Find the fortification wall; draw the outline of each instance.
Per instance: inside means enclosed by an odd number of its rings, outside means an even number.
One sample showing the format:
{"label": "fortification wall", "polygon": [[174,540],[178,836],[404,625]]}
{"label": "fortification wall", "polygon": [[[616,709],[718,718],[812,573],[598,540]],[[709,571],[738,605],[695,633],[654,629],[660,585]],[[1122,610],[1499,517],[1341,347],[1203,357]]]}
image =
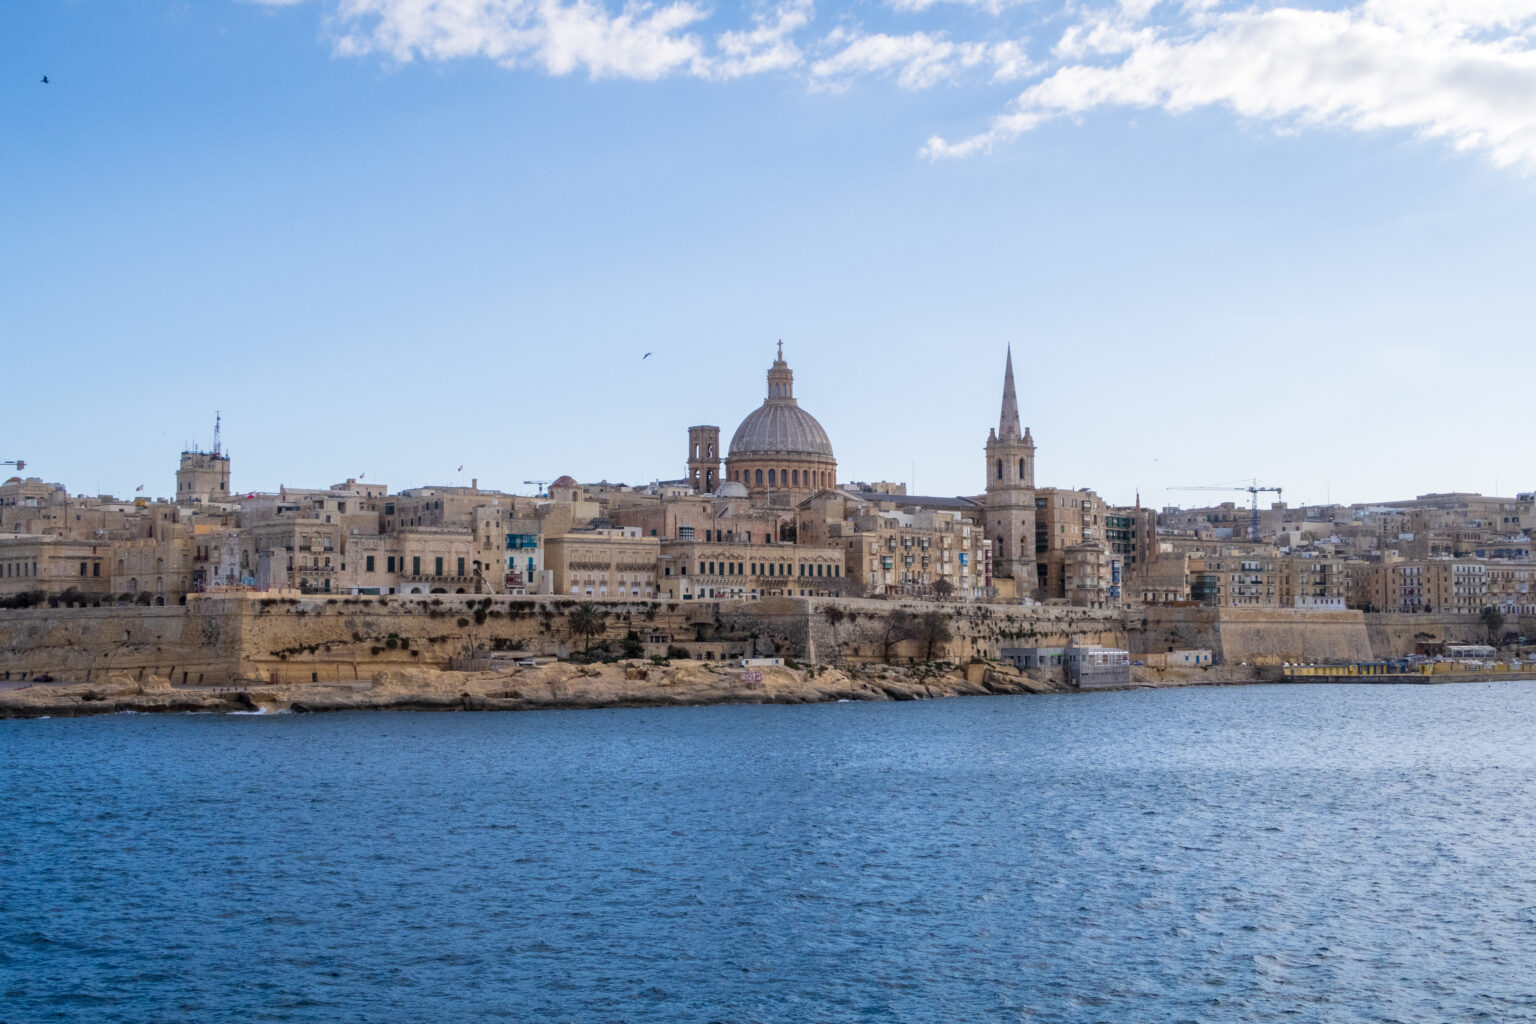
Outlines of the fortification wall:
{"label": "fortification wall", "polygon": [[0,611],[0,680],[32,679],[40,674],[90,683],[111,673],[124,673],[136,678],[157,674],[179,682],[228,682],[241,648],[239,612],[226,605],[162,606],[127,605],[96,608],[40,608]]}
{"label": "fortification wall", "polygon": [[[964,662],[975,656],[996,659],[1002,646],[1065,645],[1069,639],[1079,644],[1123,645],[1126,638],[1124,618],[1120,612],[1049,606],[996,605],[947,602],[829,598],[765,600],[722,610],[722,619],[727,629],[756,629],[763,641],[798,659],[828,664],[871,663],[886,660],[886,633],[891,614],[903,612],[915,616],[934,614],[944,617],[954,638],[934,651],[935,659]],[[894,663],[923,660],[927,653],[923,640],[913,637],[891,645],[888,658]]]}
{"label": "fortification wall", "polygon": [[[1398,657],[1414,654],[1416,643],[1423,641],[1480,644],[1486,642],[1487,632],[1479,615],[1437,614],[1367,613],[1365,617],[1372,647],[1377,657]],[[1536,636],[1536,618],[1512,618],[1505,621],[1504,631]]]}
{"label": "fortification wall", "polygon": [[[47,674],[59,679],[90,681],[111,672],[163,675],[178,683],[226,684],[252,680],[272,683],[352,681],[392,667],[448,668],[450,660],[475,646],[564,656],[588,642],[571,634],[568,615],[576,602],[566,599],[468,596],[288,598],[253,595],[218,595],[191,599],[186,606],[6,610],[0,613],[0,678],[21,679]],[[642,635],[659,632],[690,639],[713,628],[716,608],[713,604],[613,602],[596,605],[607,616],[603,633],[592,638],[593,645],[622,638],[631,628]]]}
{"label": "fortification wall", "polygon": [[[186,606],[0,610],[0,678],[19,679],[43,675],[88,682],[112,672],[164,676],[176,683],[358,681],[390,667],[444,668],[471,646],[564,656],[587,642],[571,635],[568,615],[577,603],[567,598],[515,598],[466,595],[290,598],[255,595],[220,595],[191,599]],[[741,602],[613,602],[597,605],[607,616],[604,633],[591,642],[618,641],[632,628],[644,638],[656,632],[682,641],[742,639],[754,653],[824,663],[867,663],[885,660],[885,625],[892,611],[944,615],[954,636],[934,656],[961,663],[975,656],[996,659],[1003,646],[1099,644],[1129,648],[1135,655],[1185,648],[1210,648],[1220,663],[1278,664],[1284,662],[1360,661],[1412,652],[1416,639],[1481,640],[1481,623],[1473,616],[1362,615],[1358,612],[1316,612],[1282,609],[1149,608],[1135,613],[1062,607],[808,598]],[[905,639],[891,648],[891,661],[921,660],[927,652],[919,639]],[[1509,625],[1536,634],[1536,622]]]}
{"label": "fortification wall", "polygon": [[1174,608],[1153,606],[1146,609],[1142,629],[1132,631],[1132,655],[1187,648],[1211,648],[1217,663],[1267,665],[1295,662],[1365,661],[1373,656],[1364,616],[1358,611],[1309,611],[1281,608]]}

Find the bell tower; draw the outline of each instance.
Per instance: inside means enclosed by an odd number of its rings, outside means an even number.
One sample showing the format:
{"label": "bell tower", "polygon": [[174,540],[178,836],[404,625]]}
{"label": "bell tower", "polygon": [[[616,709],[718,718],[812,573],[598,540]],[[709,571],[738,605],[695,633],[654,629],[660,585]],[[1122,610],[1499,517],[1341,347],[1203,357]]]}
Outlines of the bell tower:
{"label": "bell tower", "polygon": [[701,494],[713,493],[721,482],[720,471],[721,456],[719,442],[720,430],[718,426],[702,425],[689,427],[689,454],[687,464],[688,479],[695,492]]}
{"label": "bell tower", "polygon": [[987,534],[993,549],[993,576],[1014,578],[1018,596],[1026,596],[1036,588],[1035,545],[1034,443],[1028,429],[1021,431],[1010,348],[1007,355],[999,426],[990,432],[986,445],[987,481],[985,501]]}

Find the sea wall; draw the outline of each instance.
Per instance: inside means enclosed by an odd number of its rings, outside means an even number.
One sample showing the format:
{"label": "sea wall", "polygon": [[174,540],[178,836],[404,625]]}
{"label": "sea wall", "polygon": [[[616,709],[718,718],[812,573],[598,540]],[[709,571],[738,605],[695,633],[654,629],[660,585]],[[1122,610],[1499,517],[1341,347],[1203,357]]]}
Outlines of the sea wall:
{"label": "sea wall", "polygon": [[1138,626],[1132,622],[1131,650],[1134,655],[1189,648],[1209,648],[1218,664],[1247,664],[1266,665],[1296,662],[1365,661],[1372,657],[1371,645],[1363,614],[1357,611],[1316,611],[1280,608],[1147,607]]}
{"label": "sea wall", "polygon": [[896,600],[806,598],[772,600],[725,606],[721,613],[723,627],[732,630],[751,630],[796,658],[823,664],[902,663],[926,659],[927,645],[920,636],[887,643],[899,634],[891,632],[893,613],[942,616],[953,638],[934,649],[934,658],[964,663],[974,657],[996,659],[1004,646],[1064,645],[1068,642],[1123,646],[1126,638],[1125,619],[1121,612],[1054,606],[1026,606]]}
{"label": "sea wall", "polygon": [[[395,668],[443,669],[475,647],[565,656],[588,643],[570,632],[569,614],[577,602],[562,598],[517,598],[464,595],[365,597],[289,597],[243,594],[194,597],[184,606],[33,609],[0,611],[0,678],[19,679],[43,675],[87,682],[114,671],[134,677],[162,676],[178,684],[352,682]],[[1001,646],[1078,643],[1125,644],[1125,621],[1119,613],[1059,607],[861,600],[777,599],[752,602],[611,602],[597,605],[606,616],[604,631],[590,642],[618,641],[633,629],[642,639],[688,646],[700,642],[732,641],[747,653],[783,656],[817,664],[924,660],[927,645],[917,637],[886,645],[886,627],[892,611],[943,616],[954,637],[933,650],[933,657],[958,662],[977,656],[995,659]]]}
{"label": "sea wall", "polygon": [[[351,682],[391,669],[444,669],[472,648],[518,650],[564,657],[587,643],[570,631],[569,613],[577,604],[568,598],[519,598],[470,595],[300,598],[248,594],[194,597],[186,605],[0,610],[0,680],[44,675],[89,682],[116,671],[137,678],[160,675],[178,684]],[[1342,663],[1411,653],[1417,639],[1479,641],[1483,626],[1474,616],[1370,615],[1285,609],[1150,608],[1126,612],[1038,606],[806,598],[735,602],[610,602],[597,606],[606,614],[605,629],[591,643],[621,640],[629,630],[660,644],[723,648],[823,664],[905,663],[926,658],[926,644],[914,636],[886,645],[891,612],[942,615],[954,637],[932,652],[943,660],[996,659],[1004,646],[1096,644],[1129,648],[1134,655],[1188,648],[1210,648],[1219,664]],[[1536,633],[1536,623],[1521,621],[1506,628]]]}
{"label": "sea wall", "polygon": [[[1366,613],[1365,618],[1373,650],[1378,658],[1412,655],[1418,642],[1442,642],[1480,644],[1488,642],[1486,630],[1479,614],[1446,614]],[[1507,618],[1503,631],[1517,634],[1536,635],[1536,618]]]}
{"label": "sea wall", "polygon": [[[19,679],[44,674],[86,682],[113,671],[139,678],[158,674],[178,683],[217,685],[254,681],[271,683],[340,682],[367,679],[380,670],[412,668],[448,669],[450,661],[474,647],[563,655],[588,643],[570,632],[569,613],[576,603],[568,599],[453,596],[293,598],[241,594],[191,598],[185,606],[148,607],[132,605],[97,608],[40,608],[0,611],[0,678]],[[603,632],[591,639],[592,644],[621,639],[631,628],[642,636],[695,637],[713,628],[716,608],[711,604],[616,602],[597,605],[606,616]]]}

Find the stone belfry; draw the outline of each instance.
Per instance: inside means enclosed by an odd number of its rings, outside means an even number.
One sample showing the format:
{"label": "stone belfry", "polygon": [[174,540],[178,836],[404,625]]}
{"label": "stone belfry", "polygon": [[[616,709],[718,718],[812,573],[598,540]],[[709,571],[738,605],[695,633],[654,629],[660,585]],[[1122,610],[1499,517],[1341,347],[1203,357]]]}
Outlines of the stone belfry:
{"label": "stone belfry", "polygon": [[1007,356],[999,427],[990,432],[986,445],[987,483],[985,502],[987,534],[993,546],[993,576],[1014,579],[1018,597],[1026,597],[1037,587],[1035,549],[1034,443],[1028,430],[1021,430],[1010,348]]}
{"label": "stone belfry", "polygon": [[702,425],[689,427],[689,457],[687,463],[688,479],[696,493],[704,494],[713,493],[719,485],[721,456],[718,426]]}

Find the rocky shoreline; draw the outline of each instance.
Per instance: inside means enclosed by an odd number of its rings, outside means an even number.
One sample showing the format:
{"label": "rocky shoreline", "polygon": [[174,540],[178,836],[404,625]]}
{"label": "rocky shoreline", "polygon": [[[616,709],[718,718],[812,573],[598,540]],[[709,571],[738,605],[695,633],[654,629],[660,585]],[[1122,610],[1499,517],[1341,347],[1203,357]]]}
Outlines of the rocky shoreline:
{"label": "rocky shoreline", "polygon": [[506,672],[471,672],[416,670],[382,672],[363,682],[203,687],[174,686],[160,675],[138,680],[118,673],[99,683],[39,683],[0,691],[0,718],[67,717],[125,712],[154,713],[286,711],[420,710],[431,711],[680,706],[712,704],[815,703],[848,700],[920,700],[946,697],[1071,692],[1064,684],[996,665],[969,668],[864,666],[843,670],[821,667],[764,667],[756,680],[732,666],[695,662],[661,665],[638,661],[599,665],[558,663]]}
{"label": "rocky shoreline", "polygon": [[[952,697],[1083,692],[1044,672],[1021,672],[1005,665],[826,666],[769,666],[758,670],[759,680],[727,664],[691,661],[659,665],[639,660],[587,665],[562,662],[501,672],[471,672],[425,669],[381,671],[365,681],[280,684],[252,683],[213,687],[179,686],[156,674],[139,681],[122,672],[95,683],[45,682],[0,689],[0,718],[74,717],[118,713],[311,713],[369,710],[410,711],[501,711],[750,704],[797,704],[842,701],[906,701]],[[1209,666],[1200,668],[1157,669],[1134,667],[1130,685],[1119,689],[1248,684],[1280,681],[1280,669],[1249,666]],[[1445,677],[1430,677],[1437,682],[1464,681]]]}

